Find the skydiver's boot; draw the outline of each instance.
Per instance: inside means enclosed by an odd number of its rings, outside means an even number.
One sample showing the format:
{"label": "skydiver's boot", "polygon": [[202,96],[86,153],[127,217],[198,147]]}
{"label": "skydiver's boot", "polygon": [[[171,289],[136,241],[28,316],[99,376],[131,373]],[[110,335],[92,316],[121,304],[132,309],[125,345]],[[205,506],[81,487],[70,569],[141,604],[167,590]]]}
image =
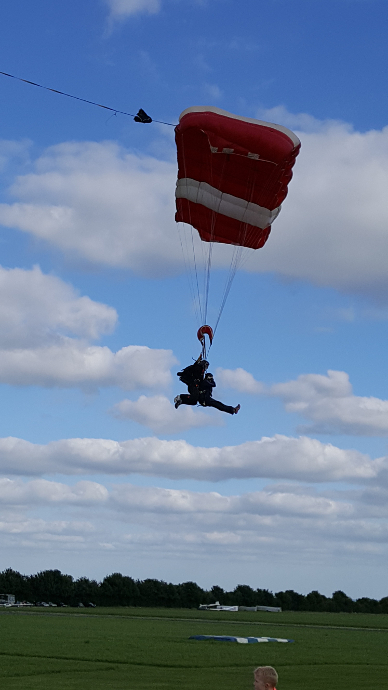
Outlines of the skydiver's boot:
{"label": "skydiver's boot", "polygon": [[182,401],[180,395],[178,395],[174,398],[175,408],[175,409],[179,409],[178,408],[182,403]]}
{"label": "skydiver's boot", "polygon": [[234,409],[234,414],[237,414],[240,409],[240,408],[241,407],[239,403]]}

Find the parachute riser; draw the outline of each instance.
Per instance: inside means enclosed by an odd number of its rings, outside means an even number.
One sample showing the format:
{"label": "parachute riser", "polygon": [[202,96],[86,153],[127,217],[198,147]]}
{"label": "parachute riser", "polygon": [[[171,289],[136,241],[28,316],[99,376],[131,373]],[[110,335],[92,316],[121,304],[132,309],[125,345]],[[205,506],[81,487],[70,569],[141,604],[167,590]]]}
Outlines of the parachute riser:
{"label": "parachute riser", "polygon": [[[209,325],[203,325],[198,329],[197,333],[197,337],[200,342],[202,347],[201,356],[202,359],[205,360],[207,359],[207,352],[209,352],[211,347],[214,335],[213,330]],[[209,339],[209,346],[207,350],[206,346],[206,342],[205,335],[207,335]]]}

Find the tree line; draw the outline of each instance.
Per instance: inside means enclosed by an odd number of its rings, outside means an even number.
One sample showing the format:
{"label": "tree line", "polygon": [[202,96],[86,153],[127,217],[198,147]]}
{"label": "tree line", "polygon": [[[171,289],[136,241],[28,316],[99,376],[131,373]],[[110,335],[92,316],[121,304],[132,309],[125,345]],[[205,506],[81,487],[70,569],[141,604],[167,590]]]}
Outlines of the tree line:
{"label": "tree line", "polygon": [[44,601],[71,606],[94,604],[100,606],[162,607],[171,608],[197,608],[201,604],[209,604],[218,601],[223,605],[254,606],[280,606],[283,610],[327,612],[388,613],[388,596],[378,600],[366,597],[355,599],[350,598],[341,590],[335,591],[330,598],[314,590],[305,596],[292,590],[281,591],[274,593],[266,589],[254,589],[247,585],[237,585],[233,591],[227,591],[216,585],[206,591],[191,581],[178,584],[174,584],[154,579],[136,580],[131,577],[116,573],[107,576],[100,582],[83,577],[76,579],[57,570],[47,570],[31,575],[23,575],[13,569],[7,569],[0,573],[0,593],[14,594],[18,602],[27,601],[33,603]]}

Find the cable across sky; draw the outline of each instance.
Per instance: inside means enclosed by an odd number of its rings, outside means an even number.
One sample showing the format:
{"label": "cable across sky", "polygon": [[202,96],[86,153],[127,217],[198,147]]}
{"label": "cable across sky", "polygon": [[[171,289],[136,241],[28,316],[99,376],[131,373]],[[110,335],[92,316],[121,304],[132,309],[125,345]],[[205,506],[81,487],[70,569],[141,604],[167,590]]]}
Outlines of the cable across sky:
{"label": "cable across sky", "polygon": [[77,100],[83,102],[108,110],[116,114],[122,114],[134,118],[136,122],[147,123],[155,122],[157,123],[175,127],[175,124],[157,120],[146,115],[146,114],[141,108],[137,114],[130,113],[123,111],[80,97],[52,88],[40,84],[2,71],[0,71],[0,74],[31,85]]}

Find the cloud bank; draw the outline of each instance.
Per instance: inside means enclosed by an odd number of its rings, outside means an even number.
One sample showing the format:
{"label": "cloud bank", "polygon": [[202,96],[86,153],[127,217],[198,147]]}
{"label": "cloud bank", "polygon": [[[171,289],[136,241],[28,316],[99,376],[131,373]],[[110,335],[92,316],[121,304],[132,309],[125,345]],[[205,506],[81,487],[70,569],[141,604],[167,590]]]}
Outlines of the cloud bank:
{"label": "cloud bank", "polygon": [[55,246],[69,255],[73,254],[92,263],[113,267],[129,268],[141,275],[155,277],[173,272],[180,260],[181,252],[174,219],[174,197],[176,165],[149,157],[135,155],[111,142],[99,143],[63,143],[50,148],[36,161],[35,172],[20,176],[9,192],[19,200],[12,204],[0,204],[0,223],[18,229]]}
{"label": "cloud bank", "polygon": [[[271,552],[271,559],[287,557],[290,564],[296,552],[300,558],[301,548],[305,562],[318,562],[335,557],[339,564],[343,558],[349,564],[353,555],[386,558],[388,526],[380,520],[387,517],[387,505],[373,506],[364,491],[319,493],[314,487],[296,484],[270,485],[261,490],[238,495],[226,496],[216,492],[202,492],[154,487],[141,487],[130,484],[117,484],[108,489],[100,483],[83,481],[71,485],[45,480],[23,481],[7,479],[0,481],[0,547],[46,550],[57,553],[71,549],[76,552],[99,553],[106,551],[117,552],[121,560],[126,552],[146,557],[160,552],[169,559],[194,558],[202,562],[216,554],[219,559],[239,558],[246,562]],[[38,512],[49,507],[53,514],[50,520],[38,516]]]}
{"label": "cloud bank", "polygon": [[126,475],[135,474],[164,477],[171,479],[191,479],[211,481],[220,481],[228,479],[273,478],[321,482],[379,482],[382,486],[387,480],[388,459],[384,458],[373,460],[368,456],[355,450],[346,450],[306,437],[295,438],[276,435],[271,437],[234,446],[218,447],[195,447],[183,440],[163,440],[153,437],[135,439],[120,442],[108,439],[78,438],[55,441],[42,445],[11,437],[0,439],[0,471],[8,474],[34,476],[59,473],[69,475],[100,473],[111,475]]}
{"label": "cloud bank", "polygon": [[71,285],[52,275],[44,275],[37,265],[31,271],[17,268],[9,269],[0,267],[0,347],[5,349],[29,347],[29,348],[58,342],[62,337],[69,336],[94,340],[105,334],[109,334],[114,330],[118,318],[115,309],[107,305],[93,301],[87,296],[80,297],[78,293]]}
{"label": "cloud bank", "polygon": [[311,424],[298,426],[297,431],[301,433],[322,434],[343,434],[361,436],[388,436],[388,401],[373,397],[355,396],[347,372],[328,370],[327,375],[309,374],[300,375],[296,380],[266,386],[258,381],[248,372],[242,369],[226,370],[220,368],[216,372],[217,379],[224,387],[230,387],[247,394],[259,394],[270,397],[277,397],[281,399],[287,412],[297,414],[311,421]]}
{"label": "cloud bank", "polygon": [[142,395],[137,401],[133,401],[126,399],[116,404],[111,411],[114,416],[123,420],[129,419],[149,428],[155,433],[172,434],[179,433],[184,430],[201,427],[222,425],[222,420],[216,415],[211,413],[200,411],[195,408],[183,406],[179,410],[178,414],[174,406],[165,396],[161,395],[152,397]]}
{"label": "cloud bank", "polygon": [[290,185],[288,197],[264,250],[265,258],[256,258],[257,266],[264,263],[266,271],[273,271],[285,277],[308,281],[316,285],[334,288],[367,296],[385,304],[388,297],[388,282],[383,260],[388,248],[388,235],[387,231],[388,209],[385,198],[385,191],[388,181],[388,127],[363,133],[355,131],[347,123],[325,122],[321,123],[307,116],[294,116],[295,124],[304,126],[307,131],[301,131],[302,149],[294,170],[294,178]]}
{"label": "cloud bank", "polygon": [[94,340],[113,331],[117,322],[117,313],[112,307],[92,300],[86,296],[80,296],[73,287],[55,276],[43,274],[38,266],[31,270],[17,269],[5,269],[0,266],[0,383],[19,386],[34,385],[49,387],[79,387],[89,390],[109,386],[119,386],[125,390],[166,388],[171,382],[170,368],[176,361],[171,351],[132,345],[125,347],[114,353],[109,348],[90,344]]}

